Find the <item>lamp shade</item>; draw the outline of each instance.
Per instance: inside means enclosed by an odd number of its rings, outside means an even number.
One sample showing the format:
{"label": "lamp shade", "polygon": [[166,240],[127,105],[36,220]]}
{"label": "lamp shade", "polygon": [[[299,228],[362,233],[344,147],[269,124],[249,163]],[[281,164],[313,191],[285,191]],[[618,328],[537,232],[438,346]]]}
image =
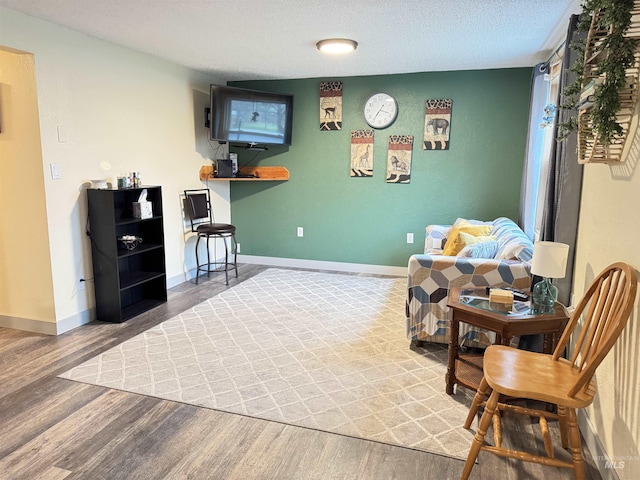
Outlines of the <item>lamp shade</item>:
{"label": "lamp shade", "polygon": [[547,278],[563,278],[566,273],[566,267],[569,249],[569,245],[557,242],[541,241],[535,243],[531,267],[531,273],[535,275]]}

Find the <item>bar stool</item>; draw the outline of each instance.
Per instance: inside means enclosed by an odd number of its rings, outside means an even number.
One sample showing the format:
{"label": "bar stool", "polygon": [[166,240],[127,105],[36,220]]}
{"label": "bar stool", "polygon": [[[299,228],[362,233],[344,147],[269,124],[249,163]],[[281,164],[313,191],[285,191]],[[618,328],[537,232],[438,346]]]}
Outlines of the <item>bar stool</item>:
{"label": "bar stool", "polygon": [[[190,222],[192,232],[197,233],[196,250],[196,262],[197,266],[196,277],[196,285],[201,271],[206,272],[209,278],[211,272],[221,271],[224,264],[226,285],[229,285],[229,270],[231,266],[238,279],[237,260],[237,243],[235,235],[236,228],[233,224],[215,223],[210,198],[210,190],[206,189],[195,189],[185,190],[184,207],[185,212]],[[217,259],[211,262],[209,244],[209,238],[221,238],[225,248],[224,262]],[[200,263],[198,249],[201,238],[206,240],[207,263]],[[233,254],[233,262],[229,261],[230,252]],[[227,239],[231,239],[231,246],[227,244]]]}

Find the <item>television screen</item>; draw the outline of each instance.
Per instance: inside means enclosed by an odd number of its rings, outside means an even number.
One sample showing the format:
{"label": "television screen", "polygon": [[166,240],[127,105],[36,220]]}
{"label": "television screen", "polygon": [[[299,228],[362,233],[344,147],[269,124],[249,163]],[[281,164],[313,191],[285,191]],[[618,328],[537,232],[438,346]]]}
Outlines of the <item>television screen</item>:
{"label": "television screen", "polygon": [[259,145],[291,145],[292,130],[293,96],[288,94],[273,93],[219,85],[211,85],[210,130],[210,139],[215,141],[254,146]]}

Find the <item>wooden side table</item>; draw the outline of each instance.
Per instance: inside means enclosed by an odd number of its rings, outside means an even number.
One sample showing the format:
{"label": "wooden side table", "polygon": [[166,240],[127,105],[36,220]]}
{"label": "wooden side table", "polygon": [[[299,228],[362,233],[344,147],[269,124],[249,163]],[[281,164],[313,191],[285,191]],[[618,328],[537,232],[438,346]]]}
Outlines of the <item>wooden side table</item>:
{"label": "wooden side table", "polygon": [[569,318],[563,305],[556,303],[555,312],[547,314],[510,314],[508,309],[489,302],[485,288],[479,289],[468,289],[452,288],[449,294],[449,303],[451,320],[450,339],[448,350],[448,366],[446,378],[446,394],[452,394],[456,384],[476,390],[482,378],[482,354],[470,355],[459,355],[458,350],[459,322],[464,322],[473,326],[495,332],[497,336],[496,342],[505,345],[509,345],[513,336],[536,334],[544,334],[544,353],[552,353],[559,338],[567,323]]}

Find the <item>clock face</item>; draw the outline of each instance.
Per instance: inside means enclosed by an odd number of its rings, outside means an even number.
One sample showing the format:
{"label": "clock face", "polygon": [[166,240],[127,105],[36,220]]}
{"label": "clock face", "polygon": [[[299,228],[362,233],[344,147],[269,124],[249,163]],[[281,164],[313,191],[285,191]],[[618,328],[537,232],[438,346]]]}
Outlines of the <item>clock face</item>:
{"label": "clock face", "polygon": [[381,93],[376,93],[367,100],[364,107],[364,116],[367,123],[374,128],[385,128],[389,126],[395,121],[397,114],[397,104],[394,98],[387,94]]}

